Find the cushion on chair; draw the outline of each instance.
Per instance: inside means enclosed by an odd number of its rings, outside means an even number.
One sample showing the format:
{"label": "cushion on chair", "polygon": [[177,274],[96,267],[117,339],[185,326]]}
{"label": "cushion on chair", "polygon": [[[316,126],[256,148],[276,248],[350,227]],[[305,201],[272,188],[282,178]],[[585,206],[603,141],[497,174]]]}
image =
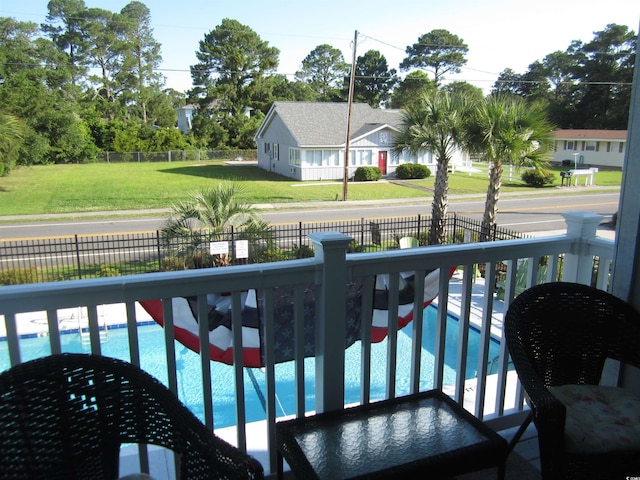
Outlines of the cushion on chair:
{"label": "cushion on chair", "polygon": [[640,450],[640,398],[627,390],[622,388],[592,385],[562,385],[548,388],[550,392],[567,407],[565,427],[565,445],[569,453],[577,454]]}

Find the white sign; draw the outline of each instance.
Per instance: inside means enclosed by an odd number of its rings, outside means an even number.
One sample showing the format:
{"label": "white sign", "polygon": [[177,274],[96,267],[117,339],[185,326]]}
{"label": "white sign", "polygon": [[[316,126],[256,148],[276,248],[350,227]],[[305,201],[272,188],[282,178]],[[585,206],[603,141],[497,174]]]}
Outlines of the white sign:
{"label": "white sign", "polygon": [[249,244],[248,240],[237,240],[235,243],[235,257],[236,259],[240,259],[249,258]]}
{"label": "white sign", "polygon": [[228,242],[224,241],[220,242],[210,242],[210,253],[213,255],[225,255],[229,253],[229,247]]}

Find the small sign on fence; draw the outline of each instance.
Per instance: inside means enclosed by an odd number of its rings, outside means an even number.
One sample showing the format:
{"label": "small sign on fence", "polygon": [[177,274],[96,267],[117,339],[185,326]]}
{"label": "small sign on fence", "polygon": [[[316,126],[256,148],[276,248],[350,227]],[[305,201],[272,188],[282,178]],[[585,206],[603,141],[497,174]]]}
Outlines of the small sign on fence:
{"label": "small sign on fence", "polygon": [[235,243],[235,259],[244,259],[249,258],[249,240],[237,240]]}
{"label": "small sign on fence", "polygon": [[221,242],[210,242],[210,251],[211,255],[228,255],[229,253],[229,246],[228,242],[224,241],[219,241]]}

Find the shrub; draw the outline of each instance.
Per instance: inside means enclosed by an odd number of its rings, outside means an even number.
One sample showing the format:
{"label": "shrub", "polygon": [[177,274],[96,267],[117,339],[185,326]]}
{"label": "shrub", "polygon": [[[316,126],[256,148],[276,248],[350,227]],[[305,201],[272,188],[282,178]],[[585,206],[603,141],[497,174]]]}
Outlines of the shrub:
{"label": "shrub", "polygon": [[117,268],[105,264],[101,264],[98,273],[97,271],[97,276],[101,278],[109,277],[113,277],[120,276],[120,272]]}
{"label": "shrub", "polygon": [[354,175],[354,181],[376,181],[382,179],[382,173],[380,167],[375,167],[363,166],[357,168]]}
{"label": "shrub", "polygon": [[12,268],[4,271],[0,271],[0,285],[13,285],[37,283],[39,282],[39,276],[36,268]]}
{"label": "shrub", "polygon": [[281,261],[290,260],[291,258],[289,254],[285,251],[277,247],[269,247],[260,253],[256,259],[257,263],[265,263]]}
{"label": "shrub", "polygon": [[365,246],[360,244],[357,240],[353,240],[349,245],[347,251],[347,253],[360,253],[365,251]]}
{"label": "shrub", "polygon": [[299,247],[295,244],[294,247],[295,258],[299,259],[304,258],[309,258],[314,257],[315,254],[313,248],[312,248],[307,245],[302,245]]}
{"label": "shrub", "polygon": [[524,172],[521,176],[521,178],[528,186],[538,188],[542,187],[545,185],[549,185],[553,184],[555,177],[553,173],[547,170],[543,169],[532,169]]}
{"label": "shrub", "polygon": [[395,173],[396,177],[402,179],[421,179],[429,177],[431,175],[431,171],[427,166],[420,164],[405,163],[400,165],[396,168]]}

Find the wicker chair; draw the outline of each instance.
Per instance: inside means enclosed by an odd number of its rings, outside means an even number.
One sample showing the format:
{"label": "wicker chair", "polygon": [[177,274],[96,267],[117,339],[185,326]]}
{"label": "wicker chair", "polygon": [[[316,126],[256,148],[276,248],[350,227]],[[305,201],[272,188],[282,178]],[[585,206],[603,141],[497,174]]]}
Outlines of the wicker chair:
{"label": "wicker chair", "polygon": [[[597,439],[603,428],[596,420],[584,426],[593,430],[591,434],[578,437],[579,445],[576,449],[574,425],[590,417],[576,412],[587,404],[576,404],[567,401],[566,390],[583,392],[604,390],[630,396],[636,421],[640,420],[640,399],[619,388],[588,387],[599,384],[606,358],[610,358],[640,367],[640,315],[630,305],[606,292],[583,285],[562,282],[537,285],[525,291],[513,301],[505,317],[505,333],[508,347],[515,367],[526,394],[538,435],[543,478],[624,478],[631,475],[640,475],[640,450],[637,445],[623,448],[600,448]],[[592,397],[580,393],[574,397],[579,401],[593,401]],[[595,444],[596,448],[584,446],[591,443]],[[604,403],[592,403],[600,408]]]}
{"label": "wicker chair", "polygon": [[207,428],[161,383],[138,367],[123,361],[101,356],[80,354],[61,354],[41,358],[14,366],[0,375],[0,462],[2,479],[116,479],[119,475],[119,451],[122,444],[150,444],[165,447],[179,455],[179,471],[181,479],[263,479],[263,468],[259,462],[217,437]]}

